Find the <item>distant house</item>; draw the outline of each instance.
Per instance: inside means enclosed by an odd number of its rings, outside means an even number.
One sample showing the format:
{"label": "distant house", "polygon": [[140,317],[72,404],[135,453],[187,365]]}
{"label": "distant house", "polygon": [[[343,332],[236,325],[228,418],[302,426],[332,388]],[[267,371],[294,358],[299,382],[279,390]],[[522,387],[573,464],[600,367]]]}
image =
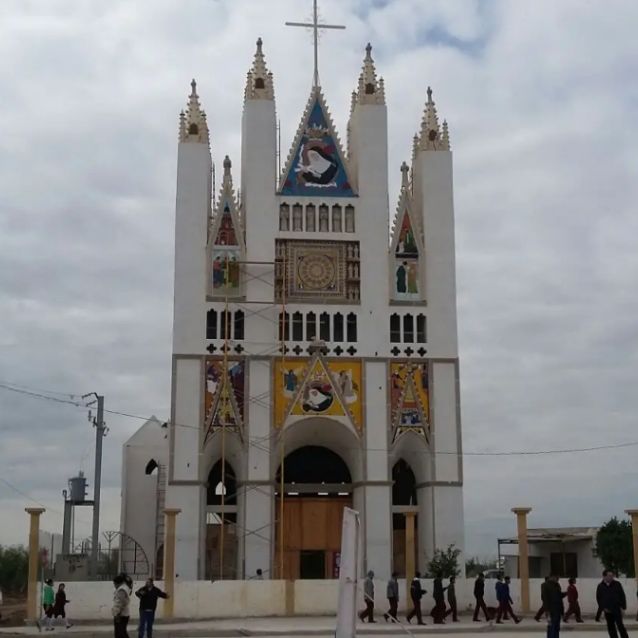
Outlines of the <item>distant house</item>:
{"label": "distant house", "polygon": [[[571,577],[592,578],[600,576],[603,566],[595,552],[595,541],[598,528],[590,527],[567,527],[563,528],[537,528],[528,530],[529,573],[531,578],[540,578],[552,573],[565,578]],[[498,539],[499,558],[504,566],[504,573],[514,578],[518,578],[518,537]]]}

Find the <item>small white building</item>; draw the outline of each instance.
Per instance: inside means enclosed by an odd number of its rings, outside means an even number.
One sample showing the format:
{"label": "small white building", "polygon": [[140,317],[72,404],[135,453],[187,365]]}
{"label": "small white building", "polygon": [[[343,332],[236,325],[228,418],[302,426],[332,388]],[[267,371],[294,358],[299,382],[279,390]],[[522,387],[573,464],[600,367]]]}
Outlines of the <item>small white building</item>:
{"label": "small white building", "polygon": [[[164,516],[163,516],[169,448],[168,443],[168,425],[159,421],[156,417],[152,416],[146,423],[126,441],[123,447],[122,478],[122,495],[120,531],[124,534],[122,552],[123,556],[129,556],[126,547],[128,538],[132,539],[141,547],[149,564],[149,574],[161,575],[163,556]],[[136,571],[129,569],[132,573]]]}
{"label": "small white building", "polygon": [[[574,577],[581,578],[596,578],[601,575],[604,567],[596,555],[595,542],[598,528],[580,527],[567,527],[563,528],[537,528],[528,530],[529,572],[530,578],[541,578],[550,574],[554,574],[564,578]],[[513,578],[518,578],[518,538],[498,538],[499,557],[504,567],[505,574]]]}

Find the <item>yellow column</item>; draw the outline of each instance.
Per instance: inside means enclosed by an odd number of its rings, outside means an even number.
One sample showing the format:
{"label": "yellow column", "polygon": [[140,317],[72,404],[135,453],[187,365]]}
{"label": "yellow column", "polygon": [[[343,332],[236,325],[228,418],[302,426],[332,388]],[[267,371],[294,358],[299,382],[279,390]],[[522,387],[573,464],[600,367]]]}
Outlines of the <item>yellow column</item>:
{"label": "yellow column", "polygon": [[409,609],[410,593],[410,589],[411,583],[415,575],[416,566],[415,547],[415,522],[416,512],[405,512],[405,519],[406,524],[405,531],[405,565],[406,587],[406,601]]}
{"label": "yellow column", "polygon": [[30,517],[29,542],[28,577],[27,616],[27,620],[36,621],[39,617],[39,608],[37,596],[38,579],[39,545],[39,523],[41,514],[46,510],[43,508],[24,508]]}
{"label": "yellow column", "polygon": [[163,618],[172,618],[174,610],[175,570],[175,542],[176,536],[175,532],[176,526],[176,517],[182,510],[178,508],[168,508],[164,509],[165,519],[164,566],[164,585],[168,598],[164,601],[163,610]]}
{"label": "yellow column", "polygon": [[527,522],[527,516],[532,508],[512,508],[512,512],[516,514],[517,520],[518,543],[519,551],[519,575],[521,586],[521,598],[522,610],[525,614],[530,612],[529,570],[528,549]]}
{"label": "yellow column", "polygon": [[624,511],[631,517],[632,529],[633,551],[633,555],[635,575],[637,584],[638,586],[638,509],[629,509]]}

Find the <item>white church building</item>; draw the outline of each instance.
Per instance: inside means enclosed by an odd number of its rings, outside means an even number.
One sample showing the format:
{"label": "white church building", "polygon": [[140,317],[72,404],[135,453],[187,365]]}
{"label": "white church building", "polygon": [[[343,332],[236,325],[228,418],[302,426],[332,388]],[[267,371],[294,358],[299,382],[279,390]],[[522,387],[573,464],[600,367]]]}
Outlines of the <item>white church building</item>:
{"label": "white church building", "polygon": [[163,507],[177,508],[175,561],[177,581],[210,578],[283,578],[333,578],[338,576],[341,526],[344,505],[360,512],[363,570],[374,570],[378,578],[405,573],[406,553],[416,555],[416,568],[424,571],[435,549],[464,546],[460,404],[457,332],[452,158],[446,122],[440,124],[429,87],[422,122],[416,122],[411,165],[404,162],[395,211],[389,211],[387,111],[383,80],[377,75],[369,44],[352,98],[344,146],[335,128],[316,74],[283,170],[278,175],[278,147],[274,76],[267,68],[260,38],[247,78],[241,127],[241,158],[235,165],[225,156],[220,188],[213,192],[211,147],[215,155],[215,121],[206,119],[193,80],[187,110],[180,115],[178,149],[171,410],[168,426],[152,419],[124,445],[122,531],[139,542],[157,576],[162,572]]}

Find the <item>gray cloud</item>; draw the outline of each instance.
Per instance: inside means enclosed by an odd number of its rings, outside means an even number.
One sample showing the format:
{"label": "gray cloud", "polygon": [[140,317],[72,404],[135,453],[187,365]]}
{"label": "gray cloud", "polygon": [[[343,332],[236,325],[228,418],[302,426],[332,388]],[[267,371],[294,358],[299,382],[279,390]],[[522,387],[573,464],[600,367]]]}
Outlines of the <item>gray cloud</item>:
{"label": "gray cloud", "polygon": [[[412,134],[418,129],[427,85],[432,84],[441,116],[449,120],[455,157],[459,322],[465,450],[483,451],[575,447],[635,440],[633,400],[637,358],[635,283],[638,272],[635,161],[637,143],[634,35],[638,6],[628,0],[615,3],[615,9],[571,0],[528,3],[465,1],[325,2],[321,9],[326,20],[348,24],[347,32],[325,34],[321,48],[321,83],[342,136],[366,41],[372,41],[378,71],[385,77],[389,109],[392,199],[397,194],[399,162],[410,157]],[[194,75],[211,125],[213,156],[218,164],[227,152],[238,167],[243,84],[258,34],[264,38],[267,61],[273,73],[285,155],[312,83],[310,35],[283,27],[284,20],[306,18],[310,7],[298,2],[212,1],[82,4],[61,0],[38,6],[11,0],[0,7],[0,267],[0,378],[34,387],[78,393],[99,389],[112,409],[166,417],[169,407],[173,237],[177,118]],[[512,533],[511,505],[533,505],[533,524],[591,524],[634,504],[634,448],[566,456],[465,458],[469,552],[495,552],[494,536]],[[61,488],[77,469],[91,470],[93,432],[82,410],[0,391],[0,475],[55,510],[61,510]],[[139,426],[134,420],[111,415],[105,449],[104,528],[118,527],[121,443]],[[0,484],[0,542],[23,542],[26,532],[25,499]],[[49,511],[44,526],[60,526],[59,512]]]}

